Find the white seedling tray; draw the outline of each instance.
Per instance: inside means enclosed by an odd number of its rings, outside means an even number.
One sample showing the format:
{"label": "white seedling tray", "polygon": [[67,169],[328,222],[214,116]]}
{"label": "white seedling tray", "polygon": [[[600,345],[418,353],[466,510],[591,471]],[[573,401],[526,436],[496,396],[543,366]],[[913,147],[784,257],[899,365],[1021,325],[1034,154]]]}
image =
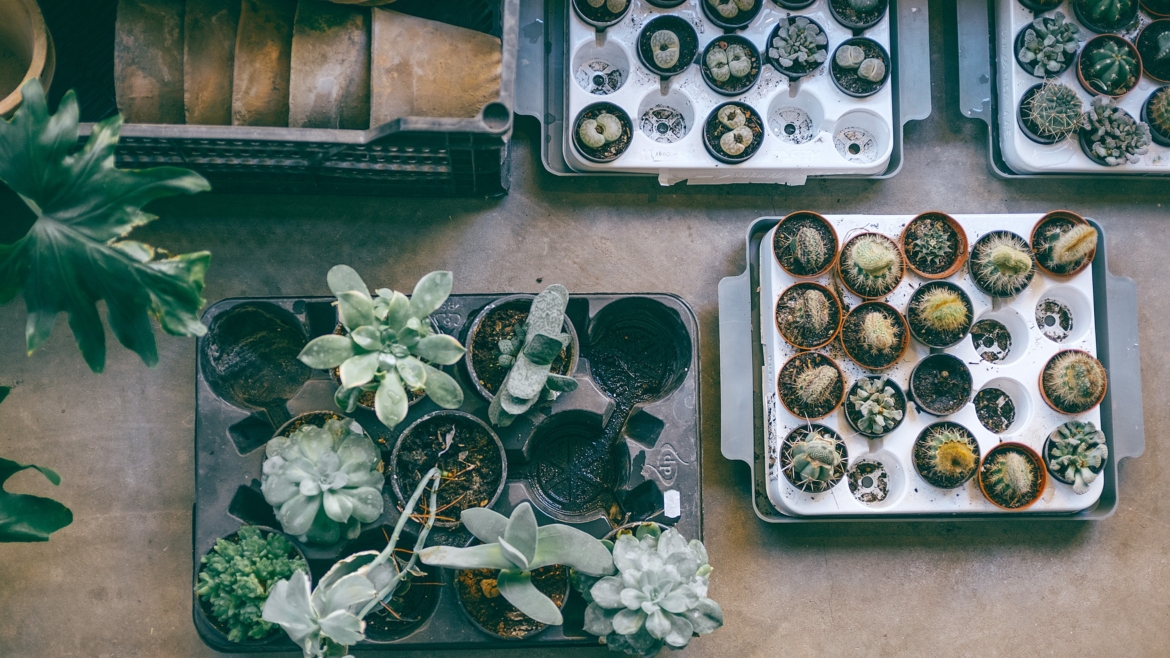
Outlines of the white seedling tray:
{"label": "white seedling tray", "polygon": [[[882,461],[890,475],[888,496],[882,502],[869,504],[858,501],[849,489],[848,474],[829,491],[812,495],[795,488],[781,471],[780,449],[788,433],[808,423],[788,413],[779,401],[776,383],[781,366],[798,351],[779,335],[774,317],[776,302],[785,288],[802,281],[815,281],[832,288],[831,274],[814,279],[796,279],[779,267],[772,252],[774,228],[760,241],[760,324],[763,347],[762,388],[767,458],[767,494],[772,504],[783,513],[802,516],[976,513],[1004,513],[981,494],[977,475],[956,489],[943,490],[926,483],[913,467],[912,448],[920,432],[930,424],[946,419],[963,425],[976,437],[983,457],[1001,441],[1025,443],[1041,454],[1046,437],[1062,423],[1075,419],[1101,425],[1099,408],[1073,416],[1061,414],[1047,406],[1039,391],[1039,373],[1050,358],[1064,349],[1079,349],[1097,355],[1094,319],[1092,265],[1073,277],[1054,278],[1038,270],[1028,288],[1015,298],[994,299],[974,286],[967,265],[946,280],[958,285],[971,297],[975,321],[991,317],[1003,323],[1013,336],[1010,351],[1002,363],[985,362],[977,355],[970,334],[954,347],[933,351],[912,338],[903,359],[885,373],[907,393],[912,367],[933,352],[947,352],[963,360],[971,370],[974,394],[988,386],[999,388],[1011,396],[1017,412],[1013,424],[1002,434],[994,434],[979,422],[972,402],[954,414],[942,418],[918,412],[910,401],[902,423],[889,435],[871,440],[853,430],[844,416],[848,397],[838,410],[818,423],[835,430],[845,441],[850,467],[863,457]],[[1049,477],[1041,498],[1024,512],[1072,512],[1091,507],[1101,495],[1105,477],[1096,478],[1087,494],[1076,495],[1070,486]],[[897,240],[913,215],[828,215],[842,245],[858,232],[875,231]],[[983,235],[994,230],[1009,230],[1027,239],[1040,214],[953,216],[965,229],[970,247]],[[1043,336],[1035,319],[1037,303],[1052,298],[1069,307],[1073,318],[1070,334],[1060,343]],[[907,270],[904,279],[885,301],[904,314],[913,291],[928,281]],[[846,375],[846,393],[857,378],[875,373],[862,369],[839,350],[839,340],[819,351],[829,355]],[[850,309],[863,301],[838,285]]]}
{"label": "white seedling tray", "polygon": [[[1100,166],[1083,153],[1076,134],[1053,145],[1043,145],[1030,140],[1020,129],[1017,122],[1017,111],[1022,97],[1028,89],[1044,80],[1026,73],[1016,61],[1014,41],[1018,32],[1033,21],[1035,16],[1016,0],[997,0],[996,17],[996,46],[998,75],[999,123],[1002,157],[1012,170],[1023,173],[1091,173],[1095,174],[1152,173],[1170,174],[1170,148],[1153,143],[1138,163],[1113,166]],[[1136,87],[1116,102],[1126,112],[1139,121],[1142,107],[1152,92],[1162,85],[1143,75]],[[1093,97],[1079,84],[1075,60],[1057,79],[1078,93],[1087,109]],[[1069,2],[1057,9],[1066,15],[1066,19],[1080,26],[1081,47],[1096,34],[1078,22]],[[1121,35],[1133,42],[1142,27],[1151,21],[1144,11],[1139,11],[1139,28]],[[1042,14],[1051,17],[1057,10]]]}
{"label": "white seedling tray", "polygon": [[[618,24],[606,29],[601,47],[596,30],[573,12],[569,22],[566,121],[564,152],[568,164],[575,170],[594,172],[657,173],[661,184],[668,185],[685,180],[692,184],[736,183],[749,182],[803,184],[807,176],[841,174],[870,175],[885,172],[891,156],[893,140],[893,72],[880,92],[866,98],[852,98],[836,88],[829,73],[834,49],[854,34],[833,19],[826,0],[819,0],[804,10],[788,11],[769,0],[758,0],[763,6],[748,27],[735,32],[751,41],[760,50],[761,70],[757,83],[743,95],[729,97],[716,93],[703,81],[700,64],[694,64],[670,79],[669,90],[664,97],[660,77],[644,67],[637,55],[637,39],[643,25],[661,14],[675,14],[687,20],[697,29],[699,57],[708,43],[726,33],[706,19],[698,0],[690,0],[674,9],[660,9],[643,0],[633,0],[629,12]],[[803,14],[821,25],[828,38],[828,59],[816,72],[793,84],[768,63],[766,42],[780,17]],[[724,164],[710,156],[703,143],[703,128],[710,111],[731,99],[748,104],[765,119],[765,136],[758,152],[744,163]],[[586,106],[601,101],[614,103],[627,112],[633,124],[633,138],[626,152],[610,163],[594,163],[579,155],[572,135],[577,116]],[[672,143],[657,142],[640,129],[641,116],[657,104],[672,107],[685,117],[686,135]],[[589,72],[588,65],[599,60],[623,71],[624,83],[614,93],[592,94],[577,80]],[[881,21],[862,35],[880,43],[891,55],[891,68],[897,66],[890,40],[890,7]],[[812,123],[789,137],[784,130],[787,124]]]}

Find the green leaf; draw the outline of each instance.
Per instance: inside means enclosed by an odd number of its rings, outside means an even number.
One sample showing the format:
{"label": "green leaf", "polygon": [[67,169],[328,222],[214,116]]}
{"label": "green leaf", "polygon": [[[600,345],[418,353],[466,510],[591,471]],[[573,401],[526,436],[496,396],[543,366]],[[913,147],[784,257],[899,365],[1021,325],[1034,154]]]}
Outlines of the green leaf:
{"label": "green leaf", "polygon": [[404,294],[395,291],[392,294],[385,319],[386,325],[388,327],[397,334],[406,324],[411,318],[411,307],[410,302]]}
{"label": "green leaf", "polygon": [[340,377],[342,387],[349,389],[360,387],[373,380],[378,370],[379,362],[379,354],[375,352],[354,356],[340,365]]}
{"label": "green leaf", "polygon": [[450,295],[453,284],[453,274],[449,271],[436,271],[428,274],[418,281],[410,298],[411,314],[416,318],[422,319],[428,316],[439,308]]}
{"label": "green leaf", "polygon": [[380,421],[388,427],[393,428],[404,419],[408,412],[408,403],[406,394],[399,377],[397,371],[388,371],[379,386],[375,395],[375,412]]}
{"label": "green leaf", "polygon": [[555,392],[569,392],[577,389],[578,383],[574,378],[566,376],[550,373],[545,384],[546,388]]}
{"label": "green leaf", "polygon": [[359,292],[351,291],[343,291],[337,295],[339,315],[343,325],[351,332],[362,326],[372,325],[375,321],[373,303],[370,299]]}
{"label": "green leaf", "polygon": [[419,359],[412,357],[406,357],[398,359],[396,363],[398,372],[406,386],[413,390],[418,390],[423,389],[427,381],[427,373],[424,365]]}
{"label": "green leaf", "polygon": [[207,333],[197,314],[204,302],[201,296],[210,255],[206,251],[172,257],[140,243],[117,245],[132,229],[158,219],[140,209],[154,199],[209,190],[207,181],[190,170],[168,167],[124,171],[114,167],[114,152],[121,129],[120,115],[95,124],[84,149],[73,154],[78,138],[78,104],[72,91],[64,95],[57,114],[50,116],[41,83],[33,79],[22,88],[23,102],[10,121],[0,121],[0,179],[21,196],[38,217],[26,235],[12,245],[0,245],[0,304],[9,302],[22,291],[28,311],[26,342],[30,354],[50,336],[58,314],[65,311],[85,361],[97,373],[105,364],[105,332],[95,304],[106,301],[110,329],[121,344],[137,353],[148,366],[157,364],[157,349],[150,318],[156,318],[165,332],[185,336],[200,336]]}
{"label": "green leaf", "polygon": [[512,511],[502,539],[517,550],[523,556],[526,565],[530,565],[536,557],[537,547],[538,525],[531,505],[524,501]]}
{"label": "green leaf", "polygon": [[490,509],[479,507],[472,507],[462,511],[461,518],[465,528],[481,541],[485,543],[494,543],[503,535],[508,523],[509,518]]}
{"label": "green leaf", "polygon": [[318,337],[309,342],[302,350],[298,356],[299,360],[314,369],[330,369],[339,366],[347,360],[355,355],[354,344],[349,337],[330,334]]}
{"label": "green leaf", "polygon": [[412,351],[417,356],[433,364],[442,365],[451,365],[459,361],[467,350],[454,337],[444,334],[434,334],[421,339]]}
{"label": "green leaf", "polygon": [[499,545],[494,543],[461,548],[445,546],[434,546],[423,549],[419,554],[421,560],[424,564],[452,569],[475,569],[479,568],[498,569],[515,569],[513,563],[505,557]]}
{"label": "green leaf", "polygon": [[464,397],[463,390],[455,380],[445,372],[424,364],[426,375],[426,391],[428,396],[441,407],[447,409],[458,409],[463,403]]}
{"label": "green leaf", "polygon": [[559,609],[554,602],[536,588],[531,581],[531,574],[527,572],[520,572],[504,570],[498,574],[497,585],[501,595],[518,609],[536,621],[551,625],[559,625],[563,623],[563,618]]}
{"label": "green leaf", "polygon": [[370,299],[369,289],[360,276],[353,268],[347,265],[337,265],[330,269],[327,275],[327,282],[332,293],[337,296],[344,292],[353,291],[361,293],[365,298]]}
{"label": "green leaf", "polygon": [[375,326],[362,326],[354,330],[350,335],[355,343],[363,349],[371,351],[377,351],[382,347],[381,334]]}
{"label": "green leaf", "polygon": [[4,386],[0,386],[0,402],[2,402],[7,396],[10,393],[11,387]]}
{"label": "green leaf", "polygon": [[601,541],[578,529],[560,524],[551,524],[539,528],[536,554],[530,565],[533,569],[556,564],[569,566],[583,573],[593,576],[607,576],[614,573],[614,563],[611,553]]}
{"label": "green leaf", "polygon": [[63,504],[48,498],[24,494],[13,494],[4,490],[4,485],[11,476],[24,470],[35,469],[43,475],[55,486],[60,484],[60,477],[51,469],[29,464],[22,464],[0,457],[0,543],[11,542],[36,542],[47,541],[52,533],[70,524],[73,519],[72,512]]}

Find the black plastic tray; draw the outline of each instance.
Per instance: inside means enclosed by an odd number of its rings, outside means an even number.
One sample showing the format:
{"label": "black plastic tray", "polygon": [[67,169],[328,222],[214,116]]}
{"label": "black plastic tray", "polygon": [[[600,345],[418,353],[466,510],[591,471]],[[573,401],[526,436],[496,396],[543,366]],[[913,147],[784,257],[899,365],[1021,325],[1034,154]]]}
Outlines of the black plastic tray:
{"label": "black plastic tray", "polygon": [[[580,382],[577,390],[559,397],[549,409],[535,412],[498,431],[508,453],[508,480],[494,509],[506,515],[520,502],[531,501],[541,523],[566,522],[601,538],[617,524],[637,520],[652,520],[675,526],[688,538],[702,537],[698,325],[692,310],[679,297],[663,294],[591,294],[571,296],[567,312],[579,336],[581,355],[572,374]],[[233,533],[244,522],[280,528],[259,489],[264,445],[281,423],[302,412],[336,409],[332,400],[335,385],[327,372],[307,369],[294,358],[308,339],[334,331],[337,319],[332,297],[231,298],[212,305],[203,316],[211,331],[198,341],[196,372],[195,475],[196,499],[193,521],[194,580],[199,572],[199,560],[220,537]],[[435,612],[408,636],[386,643],[363,642],[354,649],[472,648],[596,644],[597,640],[582,630],[585,603],[575,592],[565,605],[565,623],[520,642],[501,641],[476,629],[459,607],[449,573],[444,574]],[[610,448],[609,459],[580,464],[565,470],[609,483],[600,499],[591,505],[570,509],[559,508],[542,495],[529,466],[541,460],[540,424],[552,418],[579,424]],[[328,547],[301,544],[316,580],[338,559],[368,548],[398,516],[396,501],[387,477],[385,513],[355,540]],[[466,344],[468,327],[480,309],[504,295],[454,295],[432,316],[444,333],[454,335]],[[192,593],[194,623],[203,641],[221,652],[268,652],[296,650],[286,636],[264,644],[228,642],[211,624]],[[380,424],[371,412],[358,408],[353,416],[380,445],[387,460],[398,434],[420,416],[439,408],[427,398],[412,406],[408,417],[392,431]],[[615,375],[621,368],[599,367],[595,378],[589,362],[614,364],[614,354],[638,356],[648,376],[641,387],[629,387]],[[461,363],[449,369],[466,391],[462,410],[487,420],[487,403],[475,392]],[[431,542],[461,545],[471,539],[467,531],[434,529]],[[233,355],[230,350],[251,337],[269,353],[263,360],[249,360],[253,352]],[[667,516],[664,496],[678,500],[678,516]],[[220,364],[232,362],[233,368],[210,368],[212,352]]]}

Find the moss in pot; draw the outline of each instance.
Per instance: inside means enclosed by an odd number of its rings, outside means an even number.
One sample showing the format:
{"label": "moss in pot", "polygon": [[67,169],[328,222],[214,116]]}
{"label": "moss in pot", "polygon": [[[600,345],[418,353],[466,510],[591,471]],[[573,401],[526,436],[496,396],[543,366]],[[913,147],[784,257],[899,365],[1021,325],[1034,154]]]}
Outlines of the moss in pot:
{"label": "moss in pot", "polygon": [[906,321],[898,311],[884,302],[870,301],[859,305],[848,313],[842,325],[841,340],[843,348],[848,356],[863,368],[870,370],[885,370],[895,365],[901,358],[905,352],[909,343],[909,334]]}
{"label": "moss in pot", "polygon": [[1135,46],[1124,38],[1116,35],[1100,35],[1090,40],[1080,52],[1077,62],[1078,80],[1084,88],[1092,94],[1109,96],[1115,98],[1121,97],[1136,87],[1142,75],[1142,66],[1141,59]]}
{"label": "moss in pot", "polygon": [[1170,86],[1165,86],[1154,90],[1143,105],[1141,116],[1143,122],[1147,123],[1152,140],[1161,146],[1170,146]]}
{"label": "moss in pot", "polygon": [[885,376],[868,376],[857,379],[850,388],[845,409],[848,422],[855,429],[868,438],[879,438],[888,434],[898,427],[903,421],[906,409],[906,400],[901,388],[897,383]]}
{"label": "moss in pot", "polygon": [[705,49],[701,68],[704,79],[708,85],[719,94],[732,96],[744,93],[754,85],[759,77],[761,65],[759,52],[749,40],[737,35],[726,35],[712,40]]}
{"label": "moss in pot", "polygon": [[1039,220],[1033,229],[1031,243],[1037,264],[1042,270],[1057,276],[1069,276],[1077,274],[1088,266],[1095,257],[1099,233],[1085,219],[1074,213],[1067,211],[1054,211],[1047,214]]}
{"label": "moss in pot", "polygon": [[1150,78],[1162,83],[1170,82],[1170,19],[1161,19],[1153,22],[1143,28],[1135,43],[1137,49],[1140,55],[1143,70]]}
{"label": "moss in pot", "polygon": [[775,318],[778,331],[785,340],[799,349],[817,349],[831,342],[836,336],[841,326],[842,308],[835,294],[825,286],[810,282],[802,282],[789,287],[778,298],[775,311]]}
{"label": "moss in pot", "polygon": [[1084,413],[1099,405],[1103,399],[1107,389],[1107,374],[1102,364],[1095,358],[1086,352],[1078,350],[1065,350],[1055,355],[1047,362],[1040,375],[1040,387],[1043,398],[1052,408],[1061,413],[1072,415]]}
{"label": "moss in pot", "polygon": [[876,25],[881,21],[888,9],[889,0],[829,0],[829,7],[834,19],[847,28],[857,33],[864,31]]}
{"label": "moss in pot", "polygon": [[1013,510],[1025,509],[1037,501],[1043,492],[1047,480],[1047,476],[1044,464],[1039,455],[1029,447],[1021,443],[1008,442],[999,444],[990,450],[983,460],[979,470],[979,483],[982,491],[989,501],[1002,509]]}
{"label": "moss in pot", "polygon": [[1054,479],[1072,486],[1075,494],[1082,495],[1089,492],[1090,486],[1103,469],[1108,457],[1108,450],[1104,434],[1098,430],[1094,423],[1071,420],[1061,425],[1048,436],[1042,451],[1046,465]]}
{"label": "moss in pot", "polygon": [[958,286],[948,281],[932,281],[918,288],[911,296],[907,309],[907,317],[912,334],[921,343],[929,347],[940,348],[950,347],[962,341],[966,336],[973,322],[973,305],[968,295]]}
{"label": "moss in pot", "polygon": [[830,224],[819,214],[807,211],[799,211],[790,214],[780,221],[773,235],[773,253],[779,266],[794,277],[814,277],[826,274],[836,261],[838,245],[836,232]]}
{"label": "moss in pot", "polygon": [[803,419],[814,420],[826,417],[838,408],[842,402],[845,390],[843,375],[838,366],[827,356],[814,352],[804,352],[791,357],[783,366],[778,376],[778,393],[784,407],[793,415]]}
{"label": "moss in pot", "polygon": [[1080,45],[1080,30],[1076,24],[1065,20],[1064,14],[1058,11],[1052,16],[1037,16],[1030,25],[1026,26],[1017,33],[1015,44],[1016,61],[1027,73],[1041,78],[1060,75],[1073,63]]}
{"label": "moss in pot", "polygon": [[927,212],[916,216],[903,230],[900,241],[907,265],[913,272],[925,278],[944,278],[954,273],[966,262],[968,246],[966,234],[961,225],[947,214],[936,212]]}
{"label": "moss in pot", "polygon": [[815,71],[828,59],[828,39],[822,27],[816,22],[804,16],[788,16],[780,19],[769,36],[767,52],[768,60],[778,71],[794,81],[806,76]]}
{"label": "moss in pot", "polygon": [[848,453],[845,445],[838,434],[826,426],[815,424],[795,428],[785,439],[781,448],[781,459],[782,471],[792,485],[807,493],[815,494],[830,490],[844,478],[848,461]]}
{"label": "moss in pot", "polygon": [[1083,104],[1076,91],[1057,81],[1049,79],[1026,90],[1017,109],[1017,123],[1027,138],[1039,144],[1053,144],[1063,140],[1080,129],[1083,121]]}
{"label": "moss in pot", "polygon": [[1097,33],[1120,32],[1132,25],[1138,18],[1139,0],[1070,0],[1076,17],[1081,23],[1090,30]]}
{"label": "moss in pot", "polygon": [[925,358],[916,365],[911,374],[910,381],[910,395],[924,412],[937,416],[947,416],[955,413],[964,407],[971,400],[972,390],[972,375],[965,363],[953,355],[942,353],[936,353]]}
{"label": "moss in pot", "polygon": [[941,420],[923,429],[916,440],[913,449],[913,461],[916,470],[923,479],[933,486],[942,489],[954,489],[964,484],[974,476],[980,464],[980,448],[973,434],[961,424]]}
{"label": "moss in pot", "polygon": [[842,282],[852,292],[863,298],[870,299],[883,297],[891,293],[902,280],[904,273],[903,256],[896,242],[886,236],[876,233],[862,233],[849,239],[842,248],[838,261],[838,268]]}
{"label": "moss in pot", "polygon": [[630,7],[630,0],[573,0],[573,6],[578,15],[586,22],[595,27],[600,31],[621,21],[628,12]]}
{"label": "moss in pot", "polygon": [[1023,291],[1031,282],[1035,274],[1035,263],[1031,249],[1025,240],[1015,233],[1000,230],[991,232],[978,239],[973,247],[969,263],[973,281],[980,290],[994,297],[1013,297]]}
{"label": "moss in pot", "polygon": [[618,158],[628,149],[633,137],[633,128],[628,114],[614,103],[601,102],[588,105],[578,116],[573,128],[573,142],[582,156],[591,161],[601,163],[610,162]]}
{"label": "moss in pot", "polygon": [[1098,164],[1104,166],[1119,166],[1127,163],[1134,164],[1141,161],[1141,156],[1147,153],[1152,140],[1150,127],[1144,123],[1136,121],[1124,110],[1117,106],[1111,98],[1100,96],[1093,99],[1089,109],[1084,115],[1082,127],[1079,133],[1080,146],[1085,155]]}
{"label": "moss in pot", "polygon": [[707,18],[717,26],[726,30],[735,30],[744,28],[754,19],[761,9],[764,0],[699,0]]}
{"label": "moss in pot", "polygon": [[832,80],[839,90],[850,96],[860,98],[871,96],[879,92],[886,84],[890,75],[890,57],[883,47],[874,40],[862,37],[854,37],[839,45],[834,53],[830,69]]}
{"label": "moss in pot", "polygon": [[704,128],[704,144],[710,155],[721,162],[735,164],[748,160],[758,151],[764,138],[764,127],[760,115],[748,104],[732,101],[716,107],[707,118]]}

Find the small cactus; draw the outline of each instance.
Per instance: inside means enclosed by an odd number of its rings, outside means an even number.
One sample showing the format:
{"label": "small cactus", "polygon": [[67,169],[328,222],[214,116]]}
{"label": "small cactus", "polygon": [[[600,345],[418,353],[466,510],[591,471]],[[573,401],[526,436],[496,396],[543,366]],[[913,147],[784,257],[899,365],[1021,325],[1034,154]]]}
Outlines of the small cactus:
{"label": "small cactus", "polygon": [[911,306],[914,318],[929,328],[941,334],[950,334],[954,332],[965,330],[970,320],[970,312],[960,293],[948,286],[935,286],[918,296]]}
{"label": "small cactus", "polygon": [[994,453],[984,466],[980,477],[987,495],[995,502],[1007,508],[1017,508],[1025,506],[1034,501],[1039,493],[1036,489],[1040,479],[1040,472],[1033,460],[1018,450],[1007,448]]}
{"label": "small cactus", "polygon": [[1163,137],[1170,138],[1170,86],[1165,86],[1155,91],[1148,102],[1146,116],[1151,128],[1156,129]]}
{"label": "small cactus", "polygon": [[856,422],[858,429],[863,433],[876,436],[890,432],[902,419],[904,404],[899,401],[900,395],[889,385],[885,377],[866,377],[858,380],[854,389],[855,393],[848,399],[860,417]]}
{"label": "small cactus", "polygon": [[1058,11],[1051,17],[1037,17],[1024,33],[1024,43],[1018,54],[1018,59],[1030,73],[1038,77],[1060,74],[1074,59],[1079,46],[1079,29],[1076,24],[1066,21],[1063,13]]}
{"label": "small cactus", "polygon": [[999,232],[979,241],[976,245],[971,258],[972,272],[979,287],[991,294],[1003,297],[1016,295],[1029,284],[1034,274],[1034,263],[1032,253],[1026,242],[1017,235],[1006,232]]}
{"label": "small cactus", "polygon": [[947,423],[940,423],[927,428],[916,442],[914,450],[915,463],[921,475],[932,485],[944,489],[953,489],[964,483],[973,476],[978,466],[979,458],[979,447],[971,435],[963,426]]}
{"label": "small cactus", "polygon": [[810,406],[821,404],[829,400],[834,387],[839,382],[839,373],[836,368],[830,365],[814,366],[810,364],[796,378],[797,396],[800,402]]}
{"label": "small cactus", "polygon": [[875,234],[866,234],[851,240],[849,248],[842,253],[842,275],[849,287],[863,296],[876,297],[887,294],[895,288],[902,277],[903,271],[902,259],[895,243],[883,236]]}
{"label": "small cactus", "polygon": [[1137,122],[1124,110],[1116,106],[1112,99],[1104,97],[1095,97],[1092,102],[1089,111],[1083,116],[1082,134],[1093,155],[1110,166],[1140,162],[1140,156],[1148,152],[1151,141],[1150,127],[1146,124]]}
{"label": "small cactus", "polygon": [[915,224],[915,238],[910,242],[909,249],[917,260],[926,263],[935,268],[944,269],[943,264],[949,262],[955,249],[952,243],[953,233],[944,220],[926,218],[918,220]]}
{"label": "small cactus", "polygon": [[1079,495],[1087,493],[1090,485],[1098,476],[1108,456],[1108,450],[1104,434],[1098,430],[1092,422],[1084,422],[1073,420],[1061,425],[1049,435],[1045,453],[1045,459],[1048,467],[1055,477],[1073,486],[1074,492]]}
{"label": "small cactus", "polygon": [[796,325],[806,328],[814,333],[819,333],[828,326],[830,315],[830,308],[829,301],[821,291],[814,289],[808,289],[798,297],[793,306]]}
{"label": "small cactus", "polygon": [[1137,84],[1141,71],[1140,65],[1132,50],[1121,37],[1101,38],[1090,45],[1082,55],[1081,69],[1082,77],[1091,89],[1097,93],[1112,96],[1119,96],[1129,91]]}
{"label": "small cactus", "polygon": [[1044,369],[1042,377],[1043,389],[1049,400],[1062,412],[1072,414],[1085,412],[1099,403],[1107,384],[1107,376],[1104,368],[1098,360],[1084,352],[1069,350],[1056,355],[1048,363]]}
{"label": "small cactus", "polygon": [[1083,17],[1095,27],[1108,31],[1124,27],[1136,14],[1136,5],[1139,0],[1074,0],[1077,8]]}
{"label": "small cactus", "polygon": [[1049,79],[1021,105],[1021,117],[1040,138],[1061,141],[1081,127],[1083,104],[1077,93],[1065,84]]}
{"label": "small cactus", "polygon": [[1096,248],[1098,236],[1096,229],[1087,224],[1078,224],[1059,234],[1052,247],[1051,256],[1054,263],[1065,267],[1076,265],[1093,253]]}
{"label": "small cactus", "polygon": [[712,78],[718,82],[728,82],[732,77],[743,78],[751,72],[752,64],[752,56],[742,44],[732,43],[725,48],[718,44],[713,45],[705,57],[707,68]]}
{"label": "small cactus", "polygon": [[860,340],[861,344],[874,353],[884,353],[888,351],[895,345],[899,338],[900,328],[895,326],[891,319],[883,312],[875,310],[866,314],[863,319]]}
{"label": "small cactus", "polygon": [[822,267],[827,254],[824,242],[819,233],[814,229],[808,226],[800,228],[788,243],[788,251],[795,260],[803,266],[806,270],[815,271]]}
{"label": "small cactus", "polygon": [[801,439],[790,442],[789,453],[790,463],[786,470],[792,484],[803,491],[817,493],[828,490],[840,480],[844,472],[844,461],[837,448],[843,443],[828,430],[818,425],[808,429]]}

